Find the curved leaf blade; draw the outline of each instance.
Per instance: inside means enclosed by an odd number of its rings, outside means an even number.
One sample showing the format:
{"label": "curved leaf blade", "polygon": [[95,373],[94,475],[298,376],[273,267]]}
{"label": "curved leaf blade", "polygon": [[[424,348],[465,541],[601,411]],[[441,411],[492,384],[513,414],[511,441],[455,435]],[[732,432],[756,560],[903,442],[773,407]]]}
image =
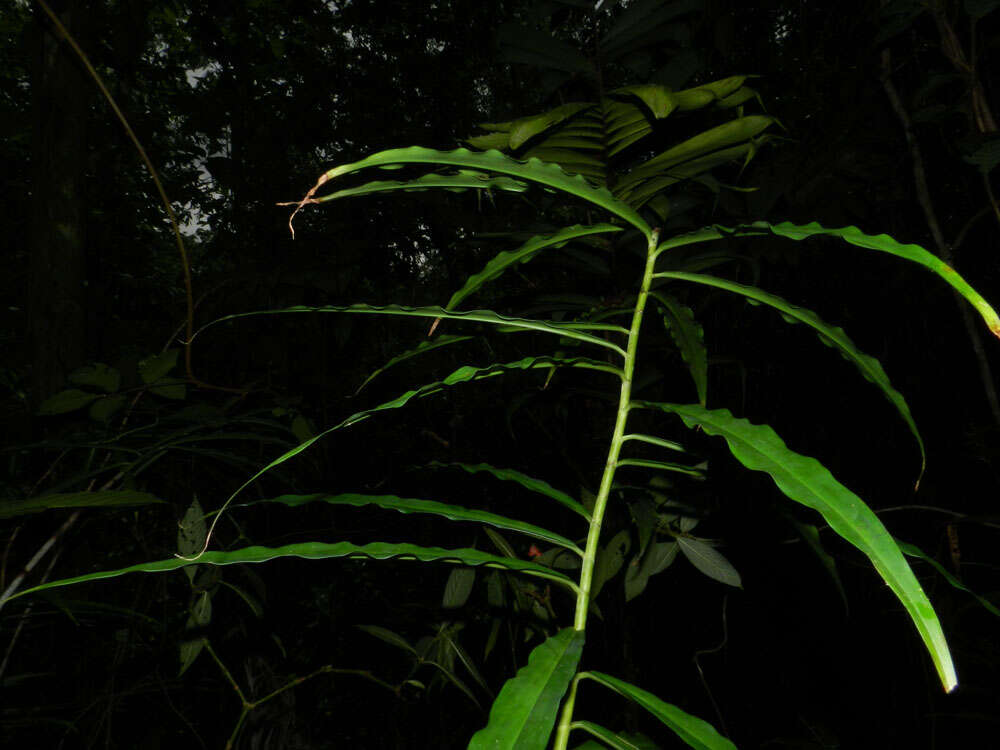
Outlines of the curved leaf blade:
{"label": "curved leaf blade", "polygon": [[651,237],[652,229],[632,207],[616,198],[605,188],[593,186],[581,176],[570,176],[557,165],[534,158],[522,162],[495,150],[476,152],[461,148],[450,151],[440,151],[415,146],[407,148],[393,149],[379,152],[357,162],[341,165],[325,172],[302,203],[317,203],[329,200],[328,196],[312,197],[316,190],[333,179],[371,167],[402,164],[428,164],[436,166],[452,166],[483,170],[517,177],[568,193],[601,207],[640,230],[646,238]]}
{"label": "curved leaf blade", "polygon": [[259,501],[265,503],[277,503],[292,507],[298,507],[314,502],[322,502],[333,505],[348,505],[358,507],[373,505],[407,514],[412,513],[421,513],[437,515],[451,520],[475,522],[518,532],[565,548],[582,556],[583,552],[575,543],[559,534],[535,525],[489,512],[435,501],[413,498],[404,498],[393,495],[371,495],[348,493],[333,495],[319,493],[306,495],[286,495]]}
{"label": "curved leaf blade", "polygon": [[487,726],[476,733],[468,745],[469,750],[544,750],[556,720],[557,711],[564,695],[576,671],[582,652],[584,633],[569,627],[548,639],[533,650],[526,665],[512,678],[505,683],[491,709]]}
{"label": "curved leaf blade", "polygon": [[514,251],[504,251],[493,257],[480,272],[469,277],[461,289],[454,293],[444,308],[451,311],[464,299],[490,281],[500,277],[509,267],[530,261],[543,249],[554,246],[559,246],[575,238],[597,234],[622,231],[622,227],[609,224],[598,224],[589,226],[576,225],[564,228],[552,234],[534,236]]}
{"label": "curved leaf blade", "polygon": [[682,536],[677,536],[676,541],[680,550],[689,561],[702,573],[708,577],[727,585],[742,588],[741,576],[732,564],[720,553],[706,542]]}
{"label": "curved leaf blade", "polygon": [[635,402],[639,408],[649,408],[677,414],[689,428],[701,427],[707,434],[724,437],[734,457],[749,469],[769,474],[784,494],[791,499],[820,512],[833,530],[867,556],[910,615],[935,665],[944,688],[948,693],[958,684],[949,650],[936,613],[896,543],[875,514],[860,498],[838,482],[817,459],[791,451],[769,425],[754,425],[747,420],[735,418],[727,409],[707,410],[700,406],[644,402]]}
{"label": "curved leaf blade", "polygon": [[446,549],[435,547],[425,547],[407,543],[393,543],[375,542],[360,546],[346,542],[329,543],[315,542],[302,542],[277,547],[252,546],[230,551],[209,550],[193,561],[174,558],[139,564],[113,570],[101,571],[49,582],[17,592],[12,598],[47,589],[116,577],[135,572],[153,573],[174,571],[192,565],[223,565],[260,563],[284,557],[295,557],[314,560],[336,558],[367,558],[377,560],[392,559],[458,563],[474,567],[483,566],[500,568],[553,581],[566,586],[576,593],[577,584],[566,576],[552,569],[527,561],[494,555],[470,548]]}
{"label": "curved leaf blade", "polygon": [[194,338],[210,327],[226,321],[262,315],[316,313],[374,314],[449,319],[484,323],[504,328],[530,330],[556,335],[581,341],[610,349],[624,356],[624,350],[616,344],[584,332],[589,329],[627,334],[627,330],[615,325],[582,323],[578,324],[510,317],[487,310],[476,310],[457,312],[435,306],[419,307],[410,307],[395,305],[379,306],[363,304],[345,306],[296,306],[271,310],[252,311],[224,316],[206,324],[194,334]]}
{"label": "curved leaf blade", "polygon": [[675,271],[667,271],[654,274],[654,278],[671,278],[719,288],[772,307],[794,322],[801,322],[817,331],[824,342],[836,348],[842,356],[856,366],[864,378],[877,386],[894,406],[916,440],[921,459],[920,479],[926,466],[926,453],[924,443],[905,398],[891,384],[888,376],[881,364],[877,359],[860,351],[842,328],[829,325],[811,310],[794,305],[780,297],[757,288],[733,282],[713,276]]}
{"label": "curved leaf blade", "polygon": [[452,191],[460,191],[468,189],[485,190],[495,189],[511,192],[524,192],[528,190],[527,183],[507,177],[498,177],[485,174],[465,171],[452,175],[447,175],[432,173],[411,180],[399,181],[373,181],[359,186],[339,190],[323,196],[326,201],[383,192],[403,191],[410,192],[435,189],[444,189]]}
{"label": "curved leaf blade", "polygon": [[699,402],[705,407],[707,399],[707,370],[708,366],[707,351],[704,341],[704,332],[702,326],[696,319],[692,310],[671,295],[657,292],[649,293],[659,302],[666,326],[688,368],[695,385]]}
{"label": "curved leaf blade", "polygon": [[598,724],[588,721],[573,721],[570,726],[570,730],[581,730],[585,731],[604,742],[606,745],[614,750],[642,750],[642,747]]}
{"label": "curved leaf blade", "polygon": [[415,347],[392,358],[382,366],[371,373],[358,388],[355,392],[355,396],[379,375],[399,363],[433,350],[453,344],[471,340],[476,337],[472,335],[441,335],[432,339],[423,341]]}
{"label": "curved leaf blade", "polygon": [[654,716],[678,735],[688,746],[702,750],[736,750],[736,745],[718,733],[708,722],[687,713],[676,706],[663,701],[651,693],[622,680],[600,672],[588,671],[580,674],[581,678],[589,678],[631,700]]}

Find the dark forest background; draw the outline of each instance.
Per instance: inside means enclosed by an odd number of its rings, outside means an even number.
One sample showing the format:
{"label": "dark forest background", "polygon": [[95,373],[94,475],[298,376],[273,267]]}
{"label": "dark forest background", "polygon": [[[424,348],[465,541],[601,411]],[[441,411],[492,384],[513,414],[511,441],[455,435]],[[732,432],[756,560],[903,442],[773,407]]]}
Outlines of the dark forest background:
{"label": "dark forest background", "polygon": [[[97,86],[37,5],[0,4],[0,220],[4,272],[0,278],[1,591],[30,563],[26,584],[168,557],[177,550],[177,525],[195,498],[210,512],[266,463],[326,425],[489,354],[488,342],[388,372],[355,397],[365,377],[427,334],[424,324],[335,315],[256,317],[214,327],[198,337],[184,365],[186,295],[178,247],[148,171]],[[157,169],[180,220],[189,258],[195,327],[229,314],[301,304],[441,304],[500,247],[473,235],[504,230],[546,205],[517,198],[429,192],[311,207],[288,229],[289,208],[329,167],[395,146],[457,147],[483,123],[509,120],[579,98],[588,81],[532,59],[512,41],[544,33],[583,50],[629,4],[514,0],[162,1],[66,0],[51,5],[91,60]],[[241,711],[231,683],[205,651],[178,677],[185,641],[203,634],[250,699],[328,665],[335,671],[317,675],[249,713],[238,747],[460,748],[485,721],[491,700],[547,627],[527,610],[497,618],[481,577],[464,607],[443,607],[448,565],[286,559],[222,570],[213,586],[211,616],[192,622],[193,590],[184,574],[136,575],[15,599],[0,610],[0,743],[5,747],[223,747]],[[784,126],[746,168],[720,172],[720,182],[754,191],[689,187],[697,201],[675,229],[765,219],[885,232],[943,256],[992,303],[1000,302],[1000,213],[992,202],[1000,144],[991,110],[1000,100],[1000,1],[706,0],[689,2],[660,42],[608,72],[627,84],[665,77],[676,88],[749,73],[765,107]],[[679,560],[626,606],[620,585],[608,585],[588,639],[587,664],[610,669],[716,725],[742,748],[989,747],[1000,728],[998,615],[920,561],[912,561],[950,637],[961,687],[944,696],[911,624],[863,558],[826,531],[821,539],[836,563],[844,594],[794,529],[795,513],[766,478],[744,472],[715,442],[704,441],[713,481],[689,490],[708,511],[703,527],[742,575],[743,589],[726,588]],[[999,346],[938,280],[915,265],[845,245],[757,238],[740,245],[742,277],[816,311],[879,360],[909,403],[926,442],[929,467],[914,493],[920,458],[911,436],[881,395],[811,332],[730,297],[702,295],[695,305],[710,351],[710,403],[773,426],[793,449],[816,457],[875,509],[895,536],[918,546],[989,603],[999,604],[1000,411],[993,388]],[[515,466],[573,492],[598,478],[612,407],[587,394],[570,397],[526,379],[518,385],[473,384],[337,434],[257,482],[219,524],[217,545],[418,538],[429,545],[490,547],[490,540],[471,525],[443,527],[386,510],[246,507],[250,500],[291,492],[358,491],[508,501],[459,472],[415,472],[432,460]],[[21,512],[24,498],[110,488],[151,494],[160,504]],[[540,290],[559,283],[567,268],[537,263],[501,283],[496,310],[543,309]],[[678,741],[622,702],[586,704],[605,725],[645,732],[664,748]],[[428,654],[453,654],[443,671],[357,626],[385,627]],[[68,387],[89,393],[74,411],[51,406]],[[452,641],[472,660],[481,684],[449,647]],[[696,399],[690,383],[678,378],[679,401]],[[31,559],[55,534],[56,542],[37,563]],[[555,599],[555,622],[571,610]]]}

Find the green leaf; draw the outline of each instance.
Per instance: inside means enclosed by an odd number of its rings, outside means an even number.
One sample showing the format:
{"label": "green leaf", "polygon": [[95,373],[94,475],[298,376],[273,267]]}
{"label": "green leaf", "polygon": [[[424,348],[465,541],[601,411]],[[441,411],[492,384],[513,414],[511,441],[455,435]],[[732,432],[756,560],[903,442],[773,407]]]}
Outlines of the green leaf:
{"label": "green leaf", "polygon": [[125,404],[125,397],[120,395],[102,397],[91,404],[88,413],[91,419],[101,423],[107,423]]}
{"label": "green leaf", "polygon": [[324,306],[320,307],[296,306],[281,309],[254,311],[229,315],[208,323],[197,332],[196,336],[209,327],[225,321],[255,316],[296,313],[329,313],[376,314],[414,317],[437,318],[485,323],[503,328],[533,330],[576,340],[610,349],[624,357],[625,353],[620,346],[596,336],[585,333],[586,330],[606,331],[627,334],[627,330],[617,325],[593,323],[566,323],[519,318],[504,316],[488,310],[476,310],[456,312],[437,307],[376,306],[361,304],[346,306]]}
{"label": "green leaf", "polygon": [[475,734],[468,745],[469,750],[544,750],[556,720],[557,710],[580,661],[585,633],[567,627],[532,650],[527,665],[519,670],[516,676],[505,683],[491,708],[487,726]]}
{"label": "green leaf", "polygon": [[147,384],[151,384],[167,375],[176,365],[178,358],[179,351],[175,349],[171,349],[158,355],[151,356],[140,361],[138,366],[139,374],[143,382]]}
{"label": "green leaf", "polygon": [[107,393],[113,393],[119,389],[121,380],[120,372],[116,369],[102,363],[94,363],[77,369],[68,376],[69,382],[78,385],[88,386],[99,389]]}
{"label": "green leaf", "polygon": [[652,296],[660,303],[665,323],[688,368],[695,385],[699,401],[704,407],[707,397],[707,351],[704,341],[704,333],[701,325],[695,318],[691,308],[681,304],[673,295],[651,291]]}
{"label": "green leaf", "polygon": [[700,468],[683,464],[645,459],[620,459],[617,463],[617,467],[630,466],[648,468],[668,472],[673,472],[686,474],[700,479],[704,479],[704,473]]}
{"label": "green leaf", "polygon": [[727,585],[742,588],[741,578],[738,572],[724,556],[706,542],[683,536],[677,536],[676,541],[685,557],[701,572],[708,577]]}
{"label": "green leaf", "polygon": [[150,393],[160,397],[172,400],[182,400],[186,398],[186,386],[184,380],[173,378],[163,378],[151,385],[149,389]]}
{"label": "green leaf", "polygon": [[596,598],[606,582],[614,577],[621,569],[624,564],[625,559],[631,547],[631,538],[628,530],[622,530],[613,536],[606,545],[598,549],[594,569],[590,595],[592,600]]}
{"label": "green leaf", "polygon": [[708,411],[701,406],[642,402],[635,402],[634,406],[676,413],[689,428],[701,427],[707,434],[723,436],[733,456],[749,469],[768,473],[782,492],[791,499],[820,512],[833,530],[866,555],[909,613],[935,665],[944,689],[949,693],[957,684],[954,667],[943,632],[934,610],[896,543],[875,514],[860,498],[838,482],[817,459],[792,452],[770,426],[752,424],[744,419],[737,419],[726,409]]}
{"label": "green leaf", "polygon": [[257,502],[279,503],[291,507],[297,507],[313,502],[323,502],[335,505],[365,506],[370,504],[404,513],[425,513],[441,516],[451,520],[475,522],[514,531],[561,546],[577,553],[582,557],[583,551],[573,542],[558,534],[538,526],[485,511],[428,500],[400,497],[392,495],[368,495],[352,493],[333,495],[320,493],[308,495],[285,495]]}
{"label": "green leaf", "polygon": [[749,227],[764,229],[777,235],[797,240],[818,235],[836,236],[851,244],[861,247],[882,251],[917,263],[929,269],[947,282],[977,310],[995,336],[1000,337],[1000,318],[992,307],[952,268],[935,256],[917,244],[902,244],[886,234],[874,235],[863,234],[857,227],[851,226],[838,229],[827,229],[815,222],[804,225],[795,225],[787,222],[775,225],[764,222],[755,222]]}
{"label": "green leaf", "polygon": [[[211,622],[212,610],[211,595],[206,591],[202,591],[196,597],[195,602],[189,611],[189,615],[185,629],[189,631],[204,628]],[[204,636],[193,640],[182,641],[179,646],[180,668],[177,676],[182,676],[193,663],[202,650],[205,644]]]}
{"label": "green leaf", "polygon": [[442,598],[442,609],[454,609],[463,607],[471,594],[475,580],[475,569],[460,567],[452,570],[449,575]]}
{"label": "green leaf", "polygon": [[35,591],[116,577],[135,572],[167,572],[193,565],[223,565],[260,563],[284,557],[296,557],[306,559],[355,558],[416,560],[427,562],[441,561],[476,566],[495,567],[546,579],[567,586],[575,593],[578,589],[575,582],[557,571],[527,561],[496,556],[473,549],[445,549],[434,547],[424,547],[411,544],[374,542],[361,546],[345,542],[330,543],[302,542],[278,547],[253,546],[229,551],[209,550],[195,560],[190,561],[179,558],[167,559],[53,581],[23,590],[10,598],[16,598]]}
{"label": "green leaf", "polygon": [[959,590],[969,593],[988,611],[1000,618],[1000,610],[989,600],[970,589],[936,560],[929,556],[916,546],[896,539],[897,543],[904,554],[923,560],[932,566],[950,585]]}
{"label": "green leaf", "polygon": [[[208,528],[204,512],[198,500],[194,498],[178,525],[177,540],[177,550],[179,555],[186,557],[194,556],[201,552],[207,540]],[[184,569],[189,581],[193,582],[197,567],[189,567]]]}
{"label": "green leaf", "polygon": [[625,87],[614,90],[612,94],[629,94],[635,96],[645,104],[656,119],[662,119],[668,116],[677,107],[677,103],[670,89],[658,84],[645,84]]}
{"label": "green leaf", "polygon": [[654,278],[666,278],[677,279],[719,288],[767,305],[776,309],[793,322],[802,322],[818,332],[823,342],[836,348],[842,356],[856,366],[864,378],[877,386],[895,407],[909,428],[917,443],[921,459],[921,465],[918,480],[922,477],[926,464],[926,454],[923,441],[904,397],[892,387],[888,376],[878,360],[860,351],[843,329],[828,324],[811,310],[793,305],[782,298],[759,289],[712,276],[675,271],[667,271],[654,274]]}
{"label": "green leaf", "polygon": [[788,519],[796,529],[824,567],[832,579],[842,599],[845,609],[845,614],[849,612],[849,606],[848,599],[837,569],[835,559],[825,550],[820,539],[819,531],[815,525],[801,522],[789,516]]}
{"label": "green leaf", "polygon": [[494,189],[512,192],[525,192],[528,188],[527,183],[507,177],[495,177],[482,173],[462,171],[457,174],[445,175],[432,173],[411,180],[395,181],[374,181],[355,187],[343,189],[324,195],[324,200],[332,200],[384,192],[404,191],[411,192],[433,189],[443,189],[458,191],[467,189],[490,190]]}
{"label": "green leaf", "polygon": [[10,500],[0,501],[0,520],[51,509],[95,507],[114,507],[133,506],[164,503],[164,501],[149,493],[130,490],[103,490],[91,492],[58,493],[21,500]]}
{"label": "green leaf", "polygon": [[431,468],[459,468],[471,474],[486,472],[498,479],[506,481],[512,481],[531,491],[553,499],[589,521],[591,516],[589,512],[581,504],[566,493],[554,488],[543,480],[532,477],[512,469],[499,468],[485,463],[476,464],[431,462],[427,465]]}
{"label": "green leaf", "polygon": [[665,702],[654,695],[622,680],[600,672],[591,671],[580,673],[580,677],[593,680],[629,699],[650,713],[672,730],[689,746],[701,750],[736,750],[736,746],[717,732],[710,724],[685,712],[676,706]]}
{"label": "green leaf", "polygon": [[55,394],[44,400],[38,410],[38,415],[53,415],[71,412],[82,408],[101,397],[100,394],[91,393],[76,389],[68,389]]}
{"label": "green leaf", "polygon": [[554,126],[574,116],[582,110],[593,107],[593,103],[568,103],[543,113],[518,119],[513,122],[509,131],[509,148],[516,150],[532,138],[550,129]]}
{"label": "green leaf", "polygon": [[[624,220],[642,232],[645,237],[651,236],[652,229],[632,207],[616,198],[605,188],[593,186],[581,176],[568,176],[558,165],[547,163],[535,158],[522,162],[507,156],[498,151],[473,152],[466,149],[458,149],[446,152],[418,147],[410,147],[379,152],[357,162],[342,165],[329,170],[322,176],[313,190],[338,177],[372,167],[397,164],[430,164],[436,166],[453,166],[484,170],[518,177],[568,193],[601,207]],[[330,199],[327,195],[314,198],[310,195],[307,201],[319,203]]]}
{"label": "green leaf", "polygon": [[543,249],[554,246],[559,246],[575,238],[596,234],[622,231],[621,227],[609,224],[599,224],[588,226],[576,225],[562,229],[555,233],[533,237],[515,250],[502,252],[492,258],[480,272],[468,278],[462,288],[453,294],[445,307],[449,310],[453,309],[464,299],[488,282],[501,276],[509,267],[529,261]]}
{"label": "green leaf", "polygon": [[474,339],[473,335],[442,335],[429,340],[422,341],[419,345],[390,359],[387,363],[370,374],[355,392],[355,396],[379,375],[398,363],[436,349],[457,343]]}
{"label": "green leaf", "polygon": [[414,655],[418,657],[418,652],[405,638],[386,628],[375,625],[368,625],[358,624],[356,627],[383,641]]}

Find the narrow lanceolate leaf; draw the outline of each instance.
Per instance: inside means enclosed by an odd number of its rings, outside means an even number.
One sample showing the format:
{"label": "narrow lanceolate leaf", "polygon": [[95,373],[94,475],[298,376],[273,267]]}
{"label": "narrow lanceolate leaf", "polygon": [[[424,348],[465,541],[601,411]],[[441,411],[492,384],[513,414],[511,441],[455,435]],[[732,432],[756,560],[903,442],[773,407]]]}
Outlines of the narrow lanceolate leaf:
{"label": "narrow lanceolate leaf", "polygon": [[442,335],[430,340],[423,341],[417,346],[390,359],[387,363],[370,374],[355,392],[355,396],[379,375],[395,365],[401,362],[423,354],[436,349],[474,339],[473,335]]}
{"label": "narrow lanceolate leaf", "polygon": [[533,649],[527,664],[518,671],[517,675],[505,683],[491,709],[487,726],[475,734],[468,745],[469,750],[544,750],[550,737],[560,703],[576,671],[582,652],[584,633],[568,627]]}
{"label": "narrow lanceolate leaf", "polygon": [[654,716],[678,735],[688,746],[702,750],[736,750],[736,746],[716,731],[710,724],[699,718],[691,715],[674,705],[664,702],[656,696],[629,683],[601,672],[588,671],[580,675],[595,681],[631,700]]}
{"label": "narrow lanceolate leaf", "polygon": [[339,166],[322,175],[303,203],[316,203],[330,200],[328,196],[313,197],[315,191],[326,183],[339,177],[372,167],[391,165],[426,164],[436,167],[451,166],[481,170],[508,175],[540,184],[574,195],[602,208],[621,218],[639,230],[648,238],[653,230],[637,212],[627,204],[615,198],[607,189],[593,186],[581,176],[570,176],[557,165],[534,158],[522,162],[507,156],[498,151],[475,152],[461,148],[451,151],[440,151],[419,147],[410,147],[383,151],[356,162]]}
{"label": "narrow lanceolate leaf", "polygon": [[92,492],[59,493],[19,500],[0,501],[0,520],[26,514],[39,512],[50,509],[94,507],[121,507],[163,503],[164,501],[149,493],[130,490],[105,490]]}
{"label": "narrow lanceolate leaf", "polygon": [[662,471],[683,473],[703,480],[704,476],[703,471],[696,467],[688,465],[669,462],[664,462],[646,459],[622,459],[617,462],[617,467],[629,466],[642,467]]}
{"label": "narrow lanceolate leaf", "polygon": [[345,542],[330,543],[302,542],[274,548],[254,546],[228,551],[207,551],[194,562],[178,558],[167,559],[53,581],[30,588],[16,594],[11,598],[46,589],[116,577],[135,572],[155,573],[177,570],[190,565],[222,565],[259,563],[285,557],[295,557],[308,559],[350,558],[392,559],[458,563],[475,567],[480,566],[495,567],[543,578],[563,584],[576,593],[577,589],[575,582],[555,570],[527,561],[497,556],[470,548],[446,549],[403,543],[391,543],[375,542],[360,546]]}
{"label": "narrow lanceolate leaf", "polygon": [[787,321],[804,323],[818,332],[823,342],[837,349],[843,357],[856,366],[864,378],[877,386],[895,407],[915,438],[920,452],[921,460],[920,477],[924,471],[926,460],[924,444],[904,397],[892,387],[887,374],[877,359],[860,351],[843,329],[828,324],[811,310],[793,305],[783,298],[754,287],[740,284],[713,276],[675,271],[668,271],[654,274],[654,278],[666,278],[677,279],[710,286],[741,295],[750,300],[762,303],[778,310]]}
{"label": "narrow lanceolate leaf", "polygon": [[851,244],[888,253],[922,265],[938,275],[948,283],[973,306],[982,317],[993,334],[1000,337],[1000,318],[992,307],[953,269],[936,256],[917,244],[903,244],[886,234],[870,235],[861,232],[857,227],[851,226],[835,229],[824,228],[817,223],[797,225],[786,222],[774,225],[764,222],[754,222],[750,227],[769,231],[777,235],[797,240],[817,235],[836,236]]}
{"label": "narrow lanceolate leaf", "polygon": [[695,318],[691,308],[682,304],[672,295],[652,291],[651,295],[659,302],[664,321],[689,370],[696,387],[699,402],[704,406],[707,398],[707,350],[704,343],[704,334],[702,326]]}
{"label": "narrow lanceolate leaf", "polygon": [[404,498],[392,495],[369,495],[350,493],[332,495],[319,493],[306,495],[286,495],[260,501],[278,503],[291,507],[297,507],[313,502],[323,502],[334,505],[345,505],[358,506],[373,505],[406,513],[423,513],[441,516],[450,520],[475,522],[514,531],[551,543],[556,544],[577,553],[582,557],[583,553],[577,545],[561,535],[535,525],[484,511],[424,499]]}
{"label": "narrow lanceolate leaf", "polygon": [[492,177],[486,174],[471,172],[460,172],[454,175],[428,174],[415,179],[403,181],[374,181],[355,187],[340,190],[324,196],[324,201],[381,192],[402,191],[415,191],[433,189],[446,189],[456,191],[471,189],[489,190],[493,189],[516,192],[524,192],[529,188],[525,182],[505,177]]}
{"label": "narrow lanceolate leaf", "polygon": [[427,465],[432,468],[444,468],[453,467],[462,469],[471,474],[482,472],[488,473],[498,479],[506,481],[512,481],[531,491],[553,499],[589,521],[591,514],[576,500],[564,492],[553,487],[543,480],[532,477],[512,469],[500,468],[484,463],[477,464],[432,462]]}
{"label": "narrow lanceolate leaf", "polygon": [[331,313],[376,314],[412,317],[438,318],[483,323],[509,329],[534,330],[597,345],[615,351],[624,357],[625,353],[620,346],[583,331],[594,330],[621,333],[624,329],[620,326],[609,324],[577,324],[509,317],[487,310],[478,310],[455,312],[439,307],[407,307],[394,305],[382,306],[357,304],[348,306],[323,306],[319,307],[299,306],[270,310],[255,311],[224,316],[203,326],[195,335],[196,336],[209,327],[225,321],[254,316],[296,313]]}
{"label": "narrow lanceolate leaf", "polygon": [[555,233],[533,237],[515,250],[502,252],[492,258],[480,272],[468,278],[462,288],[453,294],[445,309],[452,310],[464,299],[476,291],[489,281],[496,279],[506,271],[509,267],[529,261],[545,248],[562,245],[575,238],[596,234],[622,231],[621,227],[609,224],[598,224],[589,226],[576,225],[562,229]]}
{"label": "narrow lanceolate leaf", "polygon": [[727,410],[707,410],[700,406],[644,402],[634,402],[635,407],[656,409],[677,414],[689,428],[701,427],[706,433],[724,437],[733,455],[747,468],[768,473],[786,496],[821,513],[833,530],[864,553],[909,613],[934,663],[945,690],[950,692],[957,684],[953,663],[938,617],[896,543],[875,514],[860,498],[838,482],[824,466],[815,459],[790,450],[772,428],[736,418]]}

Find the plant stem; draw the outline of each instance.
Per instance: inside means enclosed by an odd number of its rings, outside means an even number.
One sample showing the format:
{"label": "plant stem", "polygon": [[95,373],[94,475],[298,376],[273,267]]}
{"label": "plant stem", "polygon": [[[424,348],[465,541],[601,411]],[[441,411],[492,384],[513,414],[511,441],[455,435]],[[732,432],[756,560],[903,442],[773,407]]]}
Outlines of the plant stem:
{"label": "plant stem", "polygon": [[[640,331],[645,307],[650,289],[656,258],[659,229],[654,229],[648,237],[647,260],[630,327],[622,378],[617,416],[599,490],[594,504],[586,546],[582,562],[574,624],[576,631],[585,631],[593,581],[593,576],[602,526],[625,434],[625,430],[631,401],[631,391]],[[564,750],[567,746],[576,694],[577,678],[573,682],[562,709],[553,746],[554,750]]]}

